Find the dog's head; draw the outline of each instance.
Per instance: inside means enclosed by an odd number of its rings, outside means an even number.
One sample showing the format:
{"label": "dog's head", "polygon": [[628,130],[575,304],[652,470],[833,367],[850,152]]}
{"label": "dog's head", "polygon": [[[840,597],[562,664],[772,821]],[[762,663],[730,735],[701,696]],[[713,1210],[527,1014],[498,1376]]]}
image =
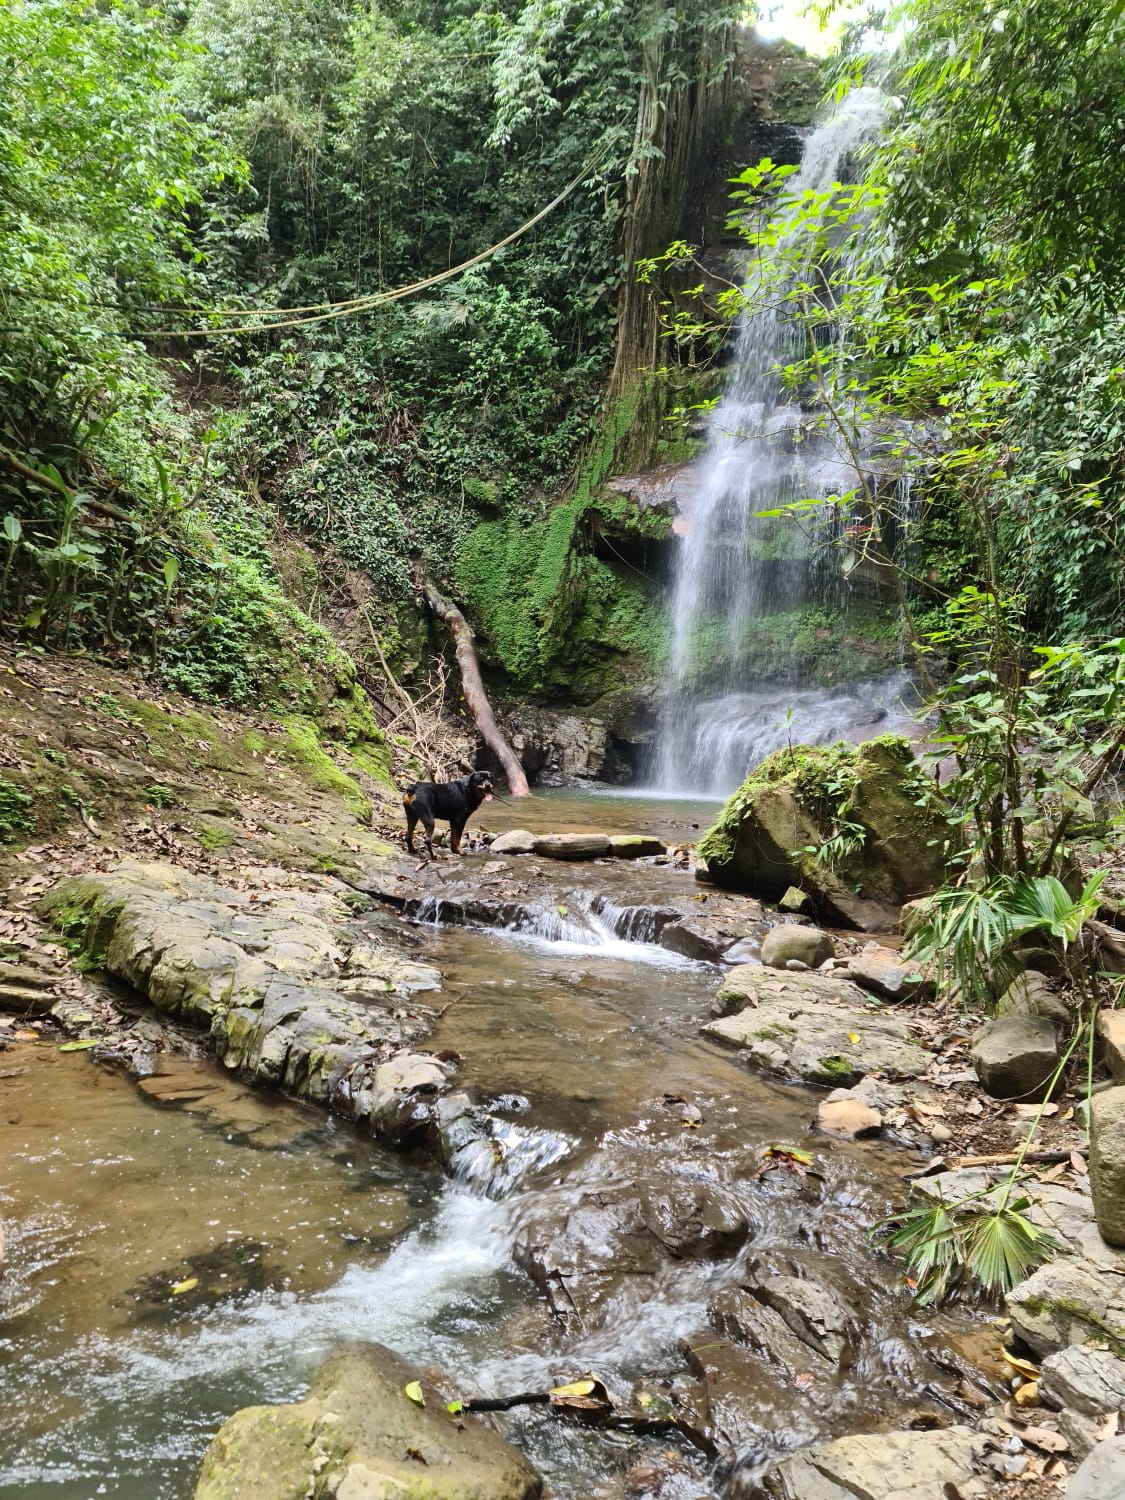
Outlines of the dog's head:
{"label": "dog's head", "polygon": [[493,793],[493,785],[490,773],[483,771],[475,771],[468,778],[468,787],[471,794],[476,797],[478,801],[487,801],[492,799]]}

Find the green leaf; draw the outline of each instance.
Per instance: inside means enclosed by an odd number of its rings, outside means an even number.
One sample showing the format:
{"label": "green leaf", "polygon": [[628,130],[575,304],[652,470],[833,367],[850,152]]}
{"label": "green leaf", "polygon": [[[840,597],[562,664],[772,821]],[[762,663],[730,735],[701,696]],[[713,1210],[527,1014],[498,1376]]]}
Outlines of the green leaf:
{"label": "green leaf", "polygon": [[14,544],[19,541],[22,534],[22,525],[20,519],[11,512],[4,516],[2,525],[4,537],[10,543]]}
{"label": "green leaf", "polygon": [[104,1038],[88,1038],[69,1042],[61,1044],[58,1050],[65,1053],[87,1050],[100,1044]]}
{"label": "green leaf", "polygon": [[409,1400],[421,1407],[425,1407],[425,1397],[420,1382],[416,1381],[412,1381],[405,1385],[404,1389],[404,1393]]}

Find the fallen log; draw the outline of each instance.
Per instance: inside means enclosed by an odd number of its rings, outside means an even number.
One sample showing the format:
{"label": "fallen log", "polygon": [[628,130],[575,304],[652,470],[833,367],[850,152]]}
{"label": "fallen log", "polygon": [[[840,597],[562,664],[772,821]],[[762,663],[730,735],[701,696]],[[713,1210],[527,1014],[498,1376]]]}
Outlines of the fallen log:
{"label": "fallen log", "polygon": [[507,778],[510,794],[515,797],[530,796],[527,779],[519,760],[499,729],[484,688],[472,630],[461,611],[450,601],[446,599],[427,576],[416,566],[416,582],[429,607],[448,629],[452,638],[460,672],[465,700],[483,740],[499,761]]}

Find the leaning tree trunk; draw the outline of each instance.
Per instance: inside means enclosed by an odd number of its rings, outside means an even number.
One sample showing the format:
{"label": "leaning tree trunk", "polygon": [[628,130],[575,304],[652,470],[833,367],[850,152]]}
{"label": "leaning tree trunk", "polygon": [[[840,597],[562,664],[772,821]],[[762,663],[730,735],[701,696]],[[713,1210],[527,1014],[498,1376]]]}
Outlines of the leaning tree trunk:
{"label": "leaning tree trunk", "polygon": [[497,757],[506,775],[511,795],[518,797],[530,795],[528,782],[522,766],[498,726],[484,689],[472,630],[461,611],[441,594],[429,578],[420,572],[417,583],[431,610],[449,629],[453,642],[460,672],[465,699],[479,732],[485,743]]}

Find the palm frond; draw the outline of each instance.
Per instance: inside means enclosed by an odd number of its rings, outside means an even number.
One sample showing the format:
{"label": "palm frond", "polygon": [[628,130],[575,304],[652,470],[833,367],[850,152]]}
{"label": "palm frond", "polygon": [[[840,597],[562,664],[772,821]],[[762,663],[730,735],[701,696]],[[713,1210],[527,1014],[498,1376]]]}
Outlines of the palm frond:
{"label": "palm frond", "polygon": [[1027,1219],[1021,1211],[1028,1206],[1028,1200],[1024,1199],[1014,1204],[1003,1205],[992,1211],[979,1209],[966,1215],[960,1232],[966,1272],[985,1292],[1005,1293],[1025,1278],[1057,1248],[1050,1235]]}
{"label": "palm frond", "polygon": [[1055,876],[1023,877],[1014,881],[1004,904],[1011,914],[1013,933],[1020,934],[1035,931],[1044,931],[1061,943],[1064,950],[1077,939],[1085,922],[1096,913],[1098,906],[1098,893],[1105,876],[1104,870],[1093,875],[1077,898],[1072,898],[1062,883]]}
{"label": "palm frond", "polygon": [[1014,932],[1012,916],[1005,903],[1006,888],[992,887],[981,890],[965,887],[944,887],[933,894],[921,908],[907,935],[906,957],[934,967],[940,984],[952,977],[964,1003],[986,1002],[1010,966],[1006,955]]}

